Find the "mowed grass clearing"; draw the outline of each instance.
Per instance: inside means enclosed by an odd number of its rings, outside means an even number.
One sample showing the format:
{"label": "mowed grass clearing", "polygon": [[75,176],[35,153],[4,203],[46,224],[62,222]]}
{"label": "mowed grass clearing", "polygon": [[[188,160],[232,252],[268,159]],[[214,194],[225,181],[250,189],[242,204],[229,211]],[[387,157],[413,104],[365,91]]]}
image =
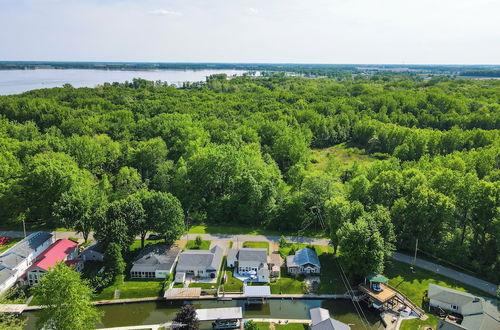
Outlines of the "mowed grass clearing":
{"label": "mowed grass clearing", "polygon": [[286,275],[282,276],[275,281],[270,283],[271,294],[304,294],[304,283],[303,281]]}
{"label": "mowed grass clearing", "polygon": [[[282,235],[293,236],[299,236],[298,234],[297,232],[286,232],[269,229],[267,229],[260,227],[247,226],[227,225],[200,224],[190,227],[188,234],[210,234],[233,235],[255,235],[276,236],[278,237]],[[300,236],[307,237],[312,237],[323,238],[327,237],[326,233],[322,232],[314,232],[303,232]]]}
{"label": "mowed grass clearing", "polygon": [[210,247],[210,243],[212,243],[208,240],[201,240],[201,244],[200,245],[196,244],[196,241],[194,240],[189,240],[186,244],[185,249],[191,249],[204,250],[208,250]]}
{"label": "mowed grass clearing", "polygon": [[243,247],[246,248],[260,248],[267,249],[267,253],[269,254],[269,242],[247,241],[243,243]]}
{"label": "mowed grass clearing", "polygon": [[95,296],[94,300],[110,300],[114,299],[114,293],[116,289],[120,290],[120,299],[136,298],[153,297],[159,297],[162,295],[164,286],[164,280],[141,280],[137,279],[131,280],[122,280],[122,278],[118,278],[113,285],[106,288],[101,292]]}
{"label": "mowed grass clearing", "polygon": [[312,154],[313,168],[318,171],[327,171],[335,169],[340,170],[350,167],[353,163],[357,162],[360,166],[364,166],[378,159],[371,156],[362,149],[351,146],[346,143],[342,143],[331,147],[320,149],[316,149],[312,150]]}

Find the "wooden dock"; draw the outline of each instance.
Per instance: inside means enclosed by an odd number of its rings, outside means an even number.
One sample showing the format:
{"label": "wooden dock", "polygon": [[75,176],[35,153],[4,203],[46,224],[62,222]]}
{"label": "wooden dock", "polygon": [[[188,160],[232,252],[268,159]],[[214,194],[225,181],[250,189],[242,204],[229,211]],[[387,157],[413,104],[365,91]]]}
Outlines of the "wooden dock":
{"label": "wooden dock", "polygon": [[26,310],[28,306],[27,304],[0,304],[0,312],[3,313],[15,313],[19,314]]}

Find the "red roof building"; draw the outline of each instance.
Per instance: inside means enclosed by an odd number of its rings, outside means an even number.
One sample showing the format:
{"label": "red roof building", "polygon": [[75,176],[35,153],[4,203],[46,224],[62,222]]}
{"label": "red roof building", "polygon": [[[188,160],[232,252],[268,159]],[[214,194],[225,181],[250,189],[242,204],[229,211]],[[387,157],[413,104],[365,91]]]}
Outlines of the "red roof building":
{"label": "red roof building", "polygon": [[[78,244],[68,239],[59,239],[51,245],[42,253],[37,257],[27,271],[27,279],[30,285],[37,284],[42,276],[49,271],[49,269],[55,266],[57,262],[64,261],[69,265],[75,264],[76,258],[78,254]],[[78,270],[78,261],[76,266]]]}

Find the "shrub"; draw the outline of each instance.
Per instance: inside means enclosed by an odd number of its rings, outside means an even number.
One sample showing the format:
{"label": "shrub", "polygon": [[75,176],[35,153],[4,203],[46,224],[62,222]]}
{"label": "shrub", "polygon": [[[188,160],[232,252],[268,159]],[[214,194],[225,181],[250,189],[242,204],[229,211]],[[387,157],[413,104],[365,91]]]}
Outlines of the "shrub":
{"label": "shrub", "polygon": [[286,247],[287,246],[287,242],[284,236],[281,236],[279,239],[278,244],[279,242],[279,247],[282,248]]}

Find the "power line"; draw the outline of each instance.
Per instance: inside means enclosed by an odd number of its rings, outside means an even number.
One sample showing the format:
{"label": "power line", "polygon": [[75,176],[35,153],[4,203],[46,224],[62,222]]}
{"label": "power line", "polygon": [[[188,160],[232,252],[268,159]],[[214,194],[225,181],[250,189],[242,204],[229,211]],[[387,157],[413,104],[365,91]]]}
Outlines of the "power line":
{"label": "power line", "polygon": [[365,329],[369,329],[369,323],[367,318],[363,311],[361,306],[358,301],[354,299],[354,295],[353,290],[346,275],[340,262],[340,261],[337,260],[337,262],[341,271],[341,279],[344,285],[345,286],[357,313],[360,318]]}

